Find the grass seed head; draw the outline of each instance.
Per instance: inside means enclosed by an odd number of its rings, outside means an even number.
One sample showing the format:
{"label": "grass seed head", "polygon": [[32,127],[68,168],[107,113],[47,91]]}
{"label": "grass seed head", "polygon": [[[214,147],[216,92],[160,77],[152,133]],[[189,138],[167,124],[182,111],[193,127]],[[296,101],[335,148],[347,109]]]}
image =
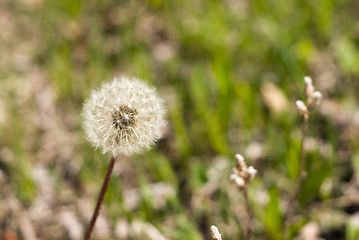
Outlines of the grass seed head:
{"label": "grass seed head", "polygon": [[213,240],[222,240],[221,234],[220,233],[218,229],[215,225],[212,225],[210,228],[210,230],[212,237]]}

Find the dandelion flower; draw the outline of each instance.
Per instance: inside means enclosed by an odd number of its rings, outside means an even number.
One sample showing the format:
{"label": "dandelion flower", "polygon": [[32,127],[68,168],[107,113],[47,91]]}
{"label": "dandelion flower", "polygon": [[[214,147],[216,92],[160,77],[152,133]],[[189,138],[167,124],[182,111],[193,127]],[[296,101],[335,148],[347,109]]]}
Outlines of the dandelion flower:
{"label": "dandelion flower", "polygon": [[84,128],[88,139],[96,148],[100,147],[103,153],[110,152],[115,156],[122,155],[130,156],[135,153],[139,153],[151,147],[162,135],[162,130],[166,123],[164,119],[165,111],[163,100],[157,96],[156,90],[150,87],[144,82],[136,78],[131,78],[121,77],[120,79],[116,78],[111,82],[103,84],[100,89],[96,91],[92,91],[90,98],[85,103],[83,108]]}

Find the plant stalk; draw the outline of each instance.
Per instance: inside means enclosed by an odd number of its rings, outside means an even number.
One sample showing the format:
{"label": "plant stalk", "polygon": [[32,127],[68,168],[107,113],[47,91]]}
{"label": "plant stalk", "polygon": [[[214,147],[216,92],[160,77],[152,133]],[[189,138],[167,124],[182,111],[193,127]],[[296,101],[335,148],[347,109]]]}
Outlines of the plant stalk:
{"label": "plant stalk", "polygon": [[304,114],[304,115],[302,127],[302,139],[301,143],[300,162],[300,174],[298,179],[297,182],[296,188],[294,193],[290,199],[286,210],[284,214],[283,215],[283,224],[284,228],[286,228],[289,215],[289,212],[293,204],[297,198],[302,188],[303,183],[306,176],[305,163],[305,147],[307,128],[309,116],[308,112]]}
{"label": "plant stalk", "polygon": [[244,232],[244,236],[246,240],[250,240],[251,239],[252,229],[252,220],[253,216],[251,207],[248,196],[248,192],[247,185],[243,190],[243,194],[245,199],[245,203],[246,211],[248,216],[248,220],[247,227]]}
{"label": "plant stalk", "polygon": [[98,199],[96,205],[95,210],[94,210],[90,224],[86,232],[86,234],[84,238],[84,240],[89,240],[98,216],[99,215],[99,211],[103,201],[106,191],[107,190],[111,174],[113,170],[114,165],[116,160],[116,157],[112,156],[107,170],[105,178],[102,185]]}

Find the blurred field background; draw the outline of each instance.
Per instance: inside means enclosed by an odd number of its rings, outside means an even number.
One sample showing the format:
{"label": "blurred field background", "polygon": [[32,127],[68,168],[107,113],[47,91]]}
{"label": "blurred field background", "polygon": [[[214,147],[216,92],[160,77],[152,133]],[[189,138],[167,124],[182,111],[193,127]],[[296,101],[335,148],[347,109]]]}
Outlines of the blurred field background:
{"label": "blurred field background", "polygon": [[4,240],[25,239],[81,240],[91,215],[110,157],[102,154],[87,143],[82,129],[80,115],[83,103],[93,89],[119,75],[139,76],[158,89],[168,108],[168,128],[163,139],[148,153],[128,159],[118,158],[93,239],[163,239],[184,240],[210,239],[209,228],[212,223],[218,226],[225,240],[243,239],[241,227],[247,221],[243,197],[230,181],[229,176],[235,163],[234,154],[241,153],[259,172],[250,186],[249,192],[255,215],[254,239],[283,239],[282,214],[298,176],[302,120],[295,107],[295,101],[304,98],[303,76],[311,76],[317,89],[325,95],[321,107],[310,116],[307,147],[308,175],[298,199],[298,211],[289,228],[291,240],[306,232],[313,236],[301,238],[306,240],[325,239],[340,239],[353,240],[359,238],[359,26],[359,2],[355,0],[274,1],[270,0],[148,0],[144,1],[86,0],[0,0],[0,235]]}

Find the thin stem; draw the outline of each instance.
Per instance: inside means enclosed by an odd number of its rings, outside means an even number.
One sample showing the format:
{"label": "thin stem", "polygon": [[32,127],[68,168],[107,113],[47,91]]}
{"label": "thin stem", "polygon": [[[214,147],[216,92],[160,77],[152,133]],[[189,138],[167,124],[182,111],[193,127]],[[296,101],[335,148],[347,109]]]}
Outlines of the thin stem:
{"label": "thin stem", "polygon": [[92,231],[96,222],[97,218],[99,214],[99,211],[103,201],[106,191],[107,190],[110,178],[116,159],[116,157],[112,156],[109,164],[105,178],[102,185],[101,189],[96,205],[89,227],[84,238],[84,240],[89,240],[91,236]]}
{"label": "thin stem", "polygon": [[246,229],[245,230],[244,235],[246,240],[250,240],[251,238],[252,231],[251,230],[252,224],[252,220],[253,216],[251,207],[248,196],[248,191],[247,186],[243,189],[243,193],[245,200],[245,204],[246,210],[248,217],[248,224]]}
{"label": "thin stem", "polygon": [[286,210],[283,216],[283,223],[284,227],[286,227],[289,215],[289,211],[291,210],[293,204],[297,198],[302,188],[303,183],[306,175],[305,164],[305,145],[307,128],[309,116],[308,112],[304,114],[304,115],[302,127],[302,139],[301,143],[300,164],[300,174],[298,179],[297,182],[296,188],[294,193],[290,199]]}
{"label": "thin stem", "polygon": [[[300,174],[298,187],[298,191],[300,190],[301,190],[301,186],[306,175],[305,164],[305,146],[306,134],[308,122],[309,115],[307,114],[305,114],[303,119],[302,134],[301,150],[300,161]],[[298,194],[299,192],[297,192],[297,193]]]}
{"label": "thin stem", "polygon": [[288,208],[290,207],[292,203],[296,200],[301,190],[304,179],[306,175],[305,164],[305,147],[306,135],[308,119],[308,114],[305,114],[303,119],[302,132],[301,150],[300,159],[300,176],[299,176],[297,184],[296,189],[289,203]]}

